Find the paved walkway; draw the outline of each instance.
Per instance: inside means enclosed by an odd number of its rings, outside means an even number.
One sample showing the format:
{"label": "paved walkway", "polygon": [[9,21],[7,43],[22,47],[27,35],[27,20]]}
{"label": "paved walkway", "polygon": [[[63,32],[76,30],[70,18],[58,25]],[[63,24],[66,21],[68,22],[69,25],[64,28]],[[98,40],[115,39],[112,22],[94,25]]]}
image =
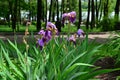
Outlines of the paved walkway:
{"label": "paved walkway", "polygon": [[[108,32],[102,32],[100,33],[89,33],[88,37],[90,41],[93,40],[94,40],[101,43],[106,41],[110,38],[116,36],[117,36],[117,34]],[[14,40],[15,36],[14,38],[13,34],[0,34],[0,39],[5,40],[6,42],[7,39]],[[25,35],[21,34],[23,35],[17,34],[17,42],[22,42],[23,36]],[[82,40],[84,37],[81,36]]]}

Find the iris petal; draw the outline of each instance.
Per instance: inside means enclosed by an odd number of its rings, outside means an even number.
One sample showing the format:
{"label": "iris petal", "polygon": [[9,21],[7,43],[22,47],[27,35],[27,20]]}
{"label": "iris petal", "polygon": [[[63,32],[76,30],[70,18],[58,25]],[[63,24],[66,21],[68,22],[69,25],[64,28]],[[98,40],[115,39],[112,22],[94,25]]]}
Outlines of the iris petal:
{"label": "iris petal", "polygon": [[84,31],[82,29],[78,29],[77,34],[78,36],[83,35],[84,37]]}

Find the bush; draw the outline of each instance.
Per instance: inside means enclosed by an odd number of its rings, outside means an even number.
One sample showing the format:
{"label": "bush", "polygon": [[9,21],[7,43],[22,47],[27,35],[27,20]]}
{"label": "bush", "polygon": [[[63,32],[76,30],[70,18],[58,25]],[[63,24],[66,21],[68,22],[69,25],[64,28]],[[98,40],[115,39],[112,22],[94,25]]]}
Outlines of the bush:
{"label": "bush", "polygon": [[120,33],[116,33],[119,35],[112,38],[111,39],[108,43],[108,46],[107,51],[110,51],[107,53],[111,55],[110,56],[114,58],[116,61],[117,68],[118,67],[120,67]]}
{"label": "bush", "polygon": [[103,28],[101,29],[104,31],[110,31],[114,30],[115,20],[116,19],[110,18],[105,18],[107,17],[103,18],[102,22],[101,20],[100,23],[97,25]]}
{"label": "bush", "polygon": [[36,21],[32,21],[32,25],[35,25],[36,27],[37,23]]}
{"label": "bush", "polygon": [[7,25],[7,21],[5,20],[0,20],[0,25]]}
{"label": "bush", "polygon": [[116,21],[115,24],[115,30],[120,30],[120,22],[118,21]]}

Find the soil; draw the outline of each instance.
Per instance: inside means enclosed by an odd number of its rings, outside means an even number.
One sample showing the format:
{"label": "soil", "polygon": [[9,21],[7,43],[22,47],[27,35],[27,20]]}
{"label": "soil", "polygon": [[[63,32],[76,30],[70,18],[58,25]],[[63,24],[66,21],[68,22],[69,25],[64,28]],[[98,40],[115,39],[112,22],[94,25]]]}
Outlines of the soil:
{"label": "soil", "polygon": [[[101,68],[99,69],[114,69],[115,68],[114,64],[115,66],[115,60],[113,58],[109,57],[105,57],[105,58],[98,60],[95,64],[96,66],[100,66]],[[104,80],[116,80],[117,76],[120,76],[120,71],[113,71],[115,72],[111,72],[109,73],[96,76],[97,79]]]}
{"label": "soil", "polygon": [[[110,37],[118,36],[117,35],[111,32],[101,32],[99,33],[89,33],[89,36],[88,34],[89,41],[95,41],[99,43],[103,43],[109,40],[107,39]],[[14,38],[13,33],[0,33],[0,39],[5,40],[9,39],[13,41],[14,41],[15,37]],[[17,38],[17,42],[21,43],[23,40],[24,33],[18,33],[16,34]],[[81,39],[84,39],[83,35],[82,37],[81,35]],[[36,36],[36,32],[34,35]],[[63,36],[66,37],[66,35]]]}

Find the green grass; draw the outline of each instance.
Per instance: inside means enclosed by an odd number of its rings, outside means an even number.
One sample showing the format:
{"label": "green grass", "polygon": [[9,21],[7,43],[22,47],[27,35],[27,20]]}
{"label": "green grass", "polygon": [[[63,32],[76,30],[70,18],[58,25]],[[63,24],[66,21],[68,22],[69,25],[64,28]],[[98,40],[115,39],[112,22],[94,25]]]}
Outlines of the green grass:
{"label": "green grass", "polygon": [[[66,32],[67,33],[70,27],[70,32],[73,33],[77,31],[77,26],[73,25],[69,26],[71,27],[65,26],[61,28],[61,29],[64,34]],[[7,25],[0,25],[0,32],[12,32],[12,27],[10,27]],[[86,27],[85,26],[81,26],[81,30],[82,28],[85,33],[86,31],[89,32],[101,32],[101,28],[95,28],[86,30]],[[32,32],[36,31],[36,26],[34,25],[30,25],[29,27],[29,31]],[[27,26],[20,25],[19,27],[19,31],[16,32],[24,32],[26,27]],[[16,30],[17,30],[17,29],[16,28]]]}
{"label": "green grass", "polygon": [[[62,32],[68,32],[68,31],[70,27],[70,32],[73,33],[75,33],[77,30],[77,26],[73,25],[69,26],[71,27],[66,26],[62,27],[61,31],[62,29]],[[103,30],[101,28],[97,28],[89,29],[87,31],[86,26],[81,26],[80,29],[81,29],[85,32],[101,32]]]}
{"label": "green grass", "polygon": [[[29,26],[29,31],[36,31],[36,26],[32,25]],[[21,26],[20,29],[20,31],[25,31],[26,26],[25,28],[25,26]]]}
{"label": "green grass", "polygon": [[88,32],[101,32],[102,30],[102,28],[96,28],[96,27],[92,29],[88,29],[87,31],[86,26],[81,26],[81,29],[83,29],[83,31]]}
{"label": "green grass", "polygon": [[[0,25],[0,32],[12,32],[12,27],[10,27],[6,25]],[[29,26],[29,31],[36,31],[36,26],[32,25]],[[19,31],[25,31],[26,26],[20,25],[19,27]],[[17,29],[16,28],[16,30],[17,30]]]}
{"label": "green grass", "polygon": [[77,31],[77,27],[73,25],[69,27],[67,26],[65,26],[61,28],[62,32],[68,32],[70,27],[70,32],[72,33]]}

